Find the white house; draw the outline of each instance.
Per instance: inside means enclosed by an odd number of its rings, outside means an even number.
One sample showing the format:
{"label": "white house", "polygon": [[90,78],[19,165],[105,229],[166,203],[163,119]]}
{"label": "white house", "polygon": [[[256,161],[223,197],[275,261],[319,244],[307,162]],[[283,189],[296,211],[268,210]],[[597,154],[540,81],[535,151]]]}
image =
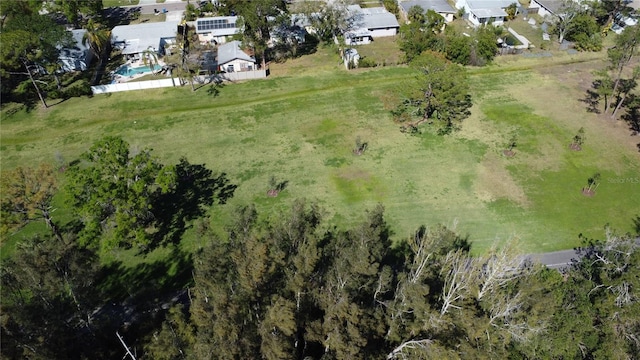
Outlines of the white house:
{"label": "white house", "polygon": [[425,13],[429,10],[433,10],[444,18],[446,22],[450,22],[454,20],[454,17],[457,11],[445,0],[411,0],[407,1],[399,1],[399,8],[401,16],[406,20],[408,19],[408,13],[410,8],[414,6],[420,6],[425,12]]}
{"label": "white house", "polygon": [[61,66],[60,70],[63,72],[80,71],[85,71],[92,61],[93,55],[88,42],[84,46],[83,42],[83,38],[86,31],[85,29],[70,30],[74,41],[74,47],[59,48],[59,61],[61,62]]}
{"label": "white house", "polygon": [[228,73],[257,70],[256,60],[247,54],[240,48],[241,42],[236,40],[218,46],[217,62],[219,71],[223,71]]}
{"label": "white house", "polygon": [[476,26],[483,24],[491,23],[495,25],[502,25],[508,15],[505,10],[505,9],[515,2],[517,5],[517,0],[457,0],[456,5],[456,9],[464,9],[465,16],[469,22]]}
{"label": "white house", "polygon": [[563,0],[531,0],[529,7],[530,11],[537,9],[536,13],[542,17],[556,15],[558,10],[561,8]]}
{"label": "white house", "polygon": [[195,20],[195,29],[201,42],[214,43],[225,43],[228,36],[232,36],[241,32],[241,29],[237,27],[238,16],[220,16],[218,17],[211,17],[199,18]]}
{"label": "white house", "polygon": [[179,22],[175,21],[168,21],[166,22],[146,23],[131,25],[123,25],[114,27],[111,34],[111,41],[114,48],[120,48],[123,54],[134,59],[139,59],[141,53],[150,50],[160,55],[164,55],[165,46],[175,44],[176,35]]}
{"label": "white house", "polygon": [[351,5],[346,8],[349,14],[349,18],[352,23],[351,29],[344,34],[346,43],[352,45],[368,44],[375,38],[380,37],[395,36],[398,32],[399,24],[394,14],[387,11],[384,7],[362,8],[358,5]]}

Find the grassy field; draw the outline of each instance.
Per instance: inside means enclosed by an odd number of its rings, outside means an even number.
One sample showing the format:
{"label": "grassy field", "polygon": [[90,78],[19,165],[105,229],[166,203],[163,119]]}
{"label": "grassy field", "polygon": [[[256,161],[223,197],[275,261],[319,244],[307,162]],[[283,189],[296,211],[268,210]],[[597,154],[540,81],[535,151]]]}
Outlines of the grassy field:
{"label": "grassy field", "polygon": [[[274,216],[288,208],[293,199],[302,197],[319,202],[336,225],[344,225],[363,218],[365,211],[382,202],[397,239],[406,237],[421,224],[444,223],[469,236],[475,252],[482,252],[494,243],[514,236],[520,238],[525,252],[539,252],[569,248],[579,244],[578,234],[602,238],[605,223],[621,231],[632,231],[632,218],[640,214],[640,158],[633,140],[622,124],[605,120],[585,111],[581,98],[591,70],[602,65],[597,55],[561,55],[543,59],[502,58],[490,67],[470,71],[475,100],[471,115],[460,132],[443,138],[427,133],[415,137],[401,133],[382,103],[388,93],[396,91],[414,74],[406,67],[388,67],[347,72],[334,53],[322,48],[317,53],[270,67],[272,75],[268,80],[226,85],[217,97],[209,94],[204,87],[193,93],[189,86],[71,99],[50,108],[2,115],[0,134],[2,170],[63,157],[69,162],[104,135],[121,135],[135,148],[151,147],[164,162],[176,162],[181,156],[227,174],[239,186],[234,198],[226,205],[214,209],[212,217],[217,224],[227,221],[229,208],[254,201],[260,209]],[[581,189],[595,172],[601,173],[602,181],[594,197],[583,197]],[[587,139],[582,152],[569,151],[568,144],[580,127],[586,128]],[[289,184],[276,199],[266,196],[271,175]],[[519,134],[515,157],[507,158],[501,153],[512,132]],[[352,152],[357,136],[370,145],[363,156],[354,156]],[[184,244],[194,246],[195,236],[188,236]]]}

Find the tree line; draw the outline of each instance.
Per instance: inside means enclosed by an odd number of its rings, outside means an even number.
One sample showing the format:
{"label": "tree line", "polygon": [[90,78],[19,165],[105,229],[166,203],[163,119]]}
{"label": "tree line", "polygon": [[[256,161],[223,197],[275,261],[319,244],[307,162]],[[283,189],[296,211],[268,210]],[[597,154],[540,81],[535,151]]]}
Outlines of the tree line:
{"label": "tree line", "polygon": [[[232,197],[235,186],[222,175],[183,159],[175,165],[162,165],[148,148],[133,152],[121,138],[108,137],[97,142],[64,172],[65,189],[74,218],[62,224],[53,219],[51,197],[56,193],[58,173],[49,166],[17,169],[2,178],[2,229],[7,232],[30,221],[44,220],[49,230],[19,241],[14,254],[0,267],[3,295],[0,345],[5,359],[108,359],[126,356],[146,359],[324,359],[505,358],[636,358],[640,350],[640,255],[634,236],[608,231],[604,240],[584,239],[580,259],[561,272],[532,263],[519,253],[517,239],[508,242],[472,257],[470,237],[457,234],[455,227],[423,226],[400,238],[391,231],[381,205],[369,210],[362,221],[341,229],[331,224],[321,206],[305,200],[294,201],[288,211],[259,213],[254,205],[235,207],[226,226],[214,228],[206,210]],[[109,249],[130,248],[143,258],[152,249],[166,249],[164,258],[134,266],[108,258]],[[185,229],[191,226],[200,245],[188,254],[179,247]]]}
{"label": "tree line", "polygon": [[64,48],[71,49],[77,46],[71,35],[62,24],[67,24],[74,29],[85,28],[86,32],[81,42],[90,49],[94,58],[98,59],[98,68],[103,64],[101,60],[110,45],[110,33],[102,16],[102,0],[57,0],[53,1],[33,0],[7,0],[0,5],[0,41],[3,45],[0,49],[0,76],[2,80],[1,91],[4,103],[14,102],[32,106],[39,101],[44,108],[48,107],[50,99],[64,99],[76,96],[92,94],[88,84],[96,79],[79,72],[65,73],[59,51]]}

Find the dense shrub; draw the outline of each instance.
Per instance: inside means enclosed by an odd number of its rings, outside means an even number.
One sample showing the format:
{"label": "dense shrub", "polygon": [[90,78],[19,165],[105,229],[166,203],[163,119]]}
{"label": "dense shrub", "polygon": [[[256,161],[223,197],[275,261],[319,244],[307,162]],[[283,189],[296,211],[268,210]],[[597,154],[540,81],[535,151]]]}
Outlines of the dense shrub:
{"label": "dense shrub", "polygon": [[361,57],[358,62],[358,67],[365,68],[375,67],[378,65],[375,60],[372,59],[367,57]]}

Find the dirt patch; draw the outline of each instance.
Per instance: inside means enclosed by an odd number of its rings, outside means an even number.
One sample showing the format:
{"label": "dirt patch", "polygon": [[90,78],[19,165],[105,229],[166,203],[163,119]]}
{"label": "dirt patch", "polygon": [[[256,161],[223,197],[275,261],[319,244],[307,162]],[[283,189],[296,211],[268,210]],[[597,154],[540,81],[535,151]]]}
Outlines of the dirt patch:
{"label": "dirt patch", "polygon": [[521,187],[516,182],[508,171],[504,168],[504,160],[500,158],[497,154],[488,154],[478,167],[478,173],[477,180],[474,186],[474,190],[477,197],[483,201],[494,201],[501,198],[506,198],[524,207],[529,206],[529,200]]}
{"label": "dirt patch", "polygon": [[338,176],[346,180],[365,180],[370,178],[371,176],[367,171],[360,169],[351,168],[338,172]]}
{"label": "dirt patch", "polygon": [[587,188],[583,188],[582,190],[582,194],[585,196],[589,197],[593,197],[595,195],[595,191]]}
{"label": "dirt patch", "polygon": [[505,157],[513,157],[515,156],[515,152],[511,150],[503,150],[502,153]]}
{"label": "dirt patch", "polygon": [[575,143],[571,143],[569,146],[570,149],[574,151],[581,151],[582,149],[580,145]]}
{"label": "dirt patch", "polygon": [[594,77],[593,72],[596,69],[603,69],[606,65],[606,61],[602,60],[594,60],[592,61],[578,62],[564,65],[542,66],[536,68],[535,71],[541,74],[554,78],[564,85],[576,88],[583,92],[591,88]]}

